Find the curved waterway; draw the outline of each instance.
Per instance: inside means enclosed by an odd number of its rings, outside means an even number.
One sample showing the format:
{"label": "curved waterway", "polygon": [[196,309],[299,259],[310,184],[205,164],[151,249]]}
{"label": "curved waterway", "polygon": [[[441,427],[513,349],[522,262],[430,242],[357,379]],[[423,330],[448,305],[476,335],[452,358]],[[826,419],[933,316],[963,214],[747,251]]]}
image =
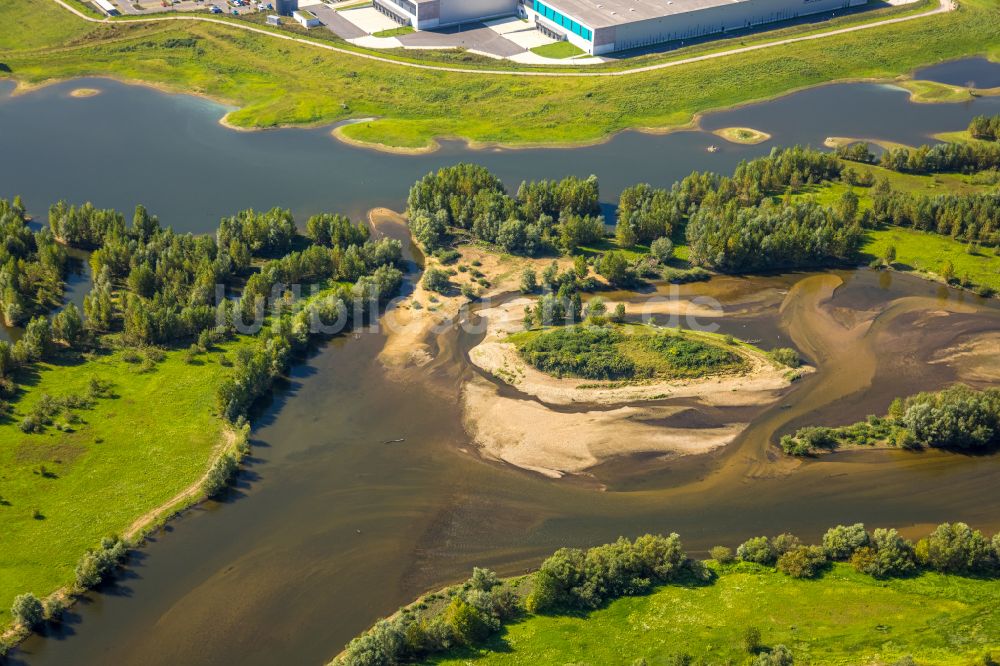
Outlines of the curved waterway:
{"label": "curved waterway", "polygon": [[[692,551],[786,529],[813,540],[830,524],[855,521],[920,529],[943,520],[964,520],[986,529],[1000,528],[1000,457],[853,450],[806,462],[783,460],[768,446],[775,436],[807,423],[841,424],[884,411],[893,397],[962,380],[979,386],[995,383],[999,305],[910,276],[858,270],[747,278],[727,277],[681,288],[680,297],[711,296],[723,305],[722,330],[767,346],[792,343],[819,369],[757,418],[736,442],[712,455],[670,460],[631,458],[611,461],[592,471],[607,490],[571,481],[554,481],[477,458],[461,425],[459,393],[473,374],[465,354],[480,338],[456,328],[437,337],[435,361],[421,369],[388,375],[377,359],[386,337],[372,330],[333,340],[299,366],[254,421],[253,455],[229,499],[190,510],[135,554],[121,580],[85,598],[49,638],[31,638],[12,658],[26,664],[319,664],[333,656],[351,636],[421,592],[466,576],[473,565],[491,566],[506,574],[524,571],[560,545],[584,546],[651,531],[681,533]],[[0,161],[0,197],[21,193],[38,216],[58,197],[127,209],[140,200],[177,229],[208,232],[220,216],[247,206],[287,205],[300,218],[324,208],[360,214],[376,205],[399,207],[412,180],[432,168],[465,159],[483,162],[513,185],[521,179],[597,173],[608,202],[626,185],[643,180],[664,186],[694,169],[731,170],[739,160],[789,142],[820,144],[827,135],[868,137],[915,143],[935,132],[962,129],[973,115],[1000,112],[1000,100],[981,99],[962,105],[910,105],[901,91],[880,85],[831,86],[704,118],[704,127],[751,126],[775,135],[773,142],[755,147],[730,146],[701,131],[655,136],[626,133],[603,145],[572,150],[469,152],[455,143],[428,157],[389,156],[337,144],[326,129],[236,133],[216,125],[220,107],[200,100],[98,80],[59,84],[22,97],[0,97],[0,126],[9,160]],[[79,85],[103,90],[96,98],[70,98],[68,92]]]}

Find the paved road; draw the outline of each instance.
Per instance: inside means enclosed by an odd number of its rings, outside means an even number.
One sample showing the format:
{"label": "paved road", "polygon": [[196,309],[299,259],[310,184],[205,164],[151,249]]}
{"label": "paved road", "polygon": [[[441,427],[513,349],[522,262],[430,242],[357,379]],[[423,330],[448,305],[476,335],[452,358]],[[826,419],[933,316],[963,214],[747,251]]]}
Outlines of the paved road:
{"label": "paved road", "polygon": [[[539,77],[604,77],[627,76],[664,69],[801,42],[809,41],[901,23],[955,10],[957,6],[953,0],[941,0],[937,8],[917,14],[894,18],[798,37],[706,54],[668,62],[615,71],[581,72],[562,72],[460,68],[402,61],[387,57],[352,50],[263,28],[205,16],[183,15],[124,20],[137,22],[176,21],[196,21],[221,24],[234,28],[269,36],[351,56],[409,68],[481,75]],[[99,19],[88,16],[62,0],[52,0],[61,6],[86,21],[97,23],[117,22],[110,18]]]}
{"label": "paved road", "polygon": [[348,20],[342,17],[339,12],[326,5],[314,5],[307,8],[312,12],[320,19],[324,26],[331,32],[345,40],[359,38],[367,36],[366,32]]}

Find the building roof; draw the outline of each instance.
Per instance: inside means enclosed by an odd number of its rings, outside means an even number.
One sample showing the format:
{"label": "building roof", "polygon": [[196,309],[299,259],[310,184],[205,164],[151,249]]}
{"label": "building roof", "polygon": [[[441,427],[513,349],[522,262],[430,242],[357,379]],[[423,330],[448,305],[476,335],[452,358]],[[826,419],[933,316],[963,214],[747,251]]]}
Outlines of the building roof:
{"label": "building roof", "polygon": [[687,13],[725,5],[739,4],[751,0],[540,0],[553,9],[566,14],[593,29]]}

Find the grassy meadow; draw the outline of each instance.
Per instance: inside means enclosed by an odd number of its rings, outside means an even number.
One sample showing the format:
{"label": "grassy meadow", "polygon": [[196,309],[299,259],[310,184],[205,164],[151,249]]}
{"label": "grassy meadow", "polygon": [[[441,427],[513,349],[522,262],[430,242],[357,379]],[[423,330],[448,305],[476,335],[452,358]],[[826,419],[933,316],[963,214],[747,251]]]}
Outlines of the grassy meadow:
{"label": "grassy meadow", "polygon": [[6,25],[16,20],[21,29],[0,39],[0,60],[6,67],[5,75],[29,83],[87,75],[107,75],[211,96],[240,107],[226,118],[233,125],[252,128],[291,124],[321,124],[349,118],[378,118],[343,128],[349,139],[409,148],[431,145],[435,137],[455,136],[482,143],[551,144],[595,141],[629,127],[667,127],[687,124],[700,112],[771,97],[799,88],[840,79],[897,77],[920,65],[972,54],[1000,55],[1000,0],[963,0],[960,10],[885,27],[623,77],[515,77],[411,69],[253,34],[223,25],[191,22],[88,24],[73,16],[55,16],[58,5],[32,0],[9,0],[0,6],[0,20]]}
{"label": "grassy meadow", "polygon": [[[107,535],[122,534],[140,517],[168,502],[202,477],[223,437],[223,421],[214,414],[216,388],[229,369],[220,364],[221,353],[239,342],[196,356],[190,364],[184,351],[167,351],[160,362],[140,361],[117,352],[99,352],[82,359],[43,363],[24,380],[23,392],[0,422],[0,547],[5,556],[0,564],[0,627],[10,622],[9,609],[15,595],[31,591],[41,598],[74,580],[74,568],[83,553]],[[75,424],[62,413],[42,433],[24,434],[18,425],[46,394],[54,398],[85,394],[92,377],[110,384],[109,396],[95,399],[90,407],[71,410],[80,419]]]}
{"label": "grassy meadow", "polygon": [[794,579],[759,565],[739,563],[716,568],[720,576],[711,584],[692,587],[668,585],[646,596],[620,598],[603,608],[586,614],[547,616],[531,615],[510,625],[484,649],[463,651],[429,662],[442,666],[524,666],[538,664],[608,665],[671,664],[677,655],[687,655],[711,664],[745,664],[749,659],[740,642],[747,627],[757,627],[767,648],[782,644],[792,650],[796,663],[822,665],[890,664],[909,655],[920,665],[935,666],[979,664],[987,653],[1000,658],[1000,607],[994,602],[1000,593],[1000,582],[929,573],[913,578],[878,581],[843,564],[834,564],[832,569],[817,580]]}

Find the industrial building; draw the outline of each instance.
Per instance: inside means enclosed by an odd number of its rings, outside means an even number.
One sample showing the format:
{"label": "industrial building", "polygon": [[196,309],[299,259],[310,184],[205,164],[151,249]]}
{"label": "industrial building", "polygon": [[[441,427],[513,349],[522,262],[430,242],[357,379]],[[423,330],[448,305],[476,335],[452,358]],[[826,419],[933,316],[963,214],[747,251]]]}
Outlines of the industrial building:
{"label": "industrial building", "polygon": [[728,31],[740,30],[808,15],[835,11],[866,4],[868,0],[373,0],[376,8],[400,23],[422,30],[513,15],[527,19],[539,30],[552,38],[569,41],[591,55],[597,55],[638,48],[671,41],[688,40]]}

